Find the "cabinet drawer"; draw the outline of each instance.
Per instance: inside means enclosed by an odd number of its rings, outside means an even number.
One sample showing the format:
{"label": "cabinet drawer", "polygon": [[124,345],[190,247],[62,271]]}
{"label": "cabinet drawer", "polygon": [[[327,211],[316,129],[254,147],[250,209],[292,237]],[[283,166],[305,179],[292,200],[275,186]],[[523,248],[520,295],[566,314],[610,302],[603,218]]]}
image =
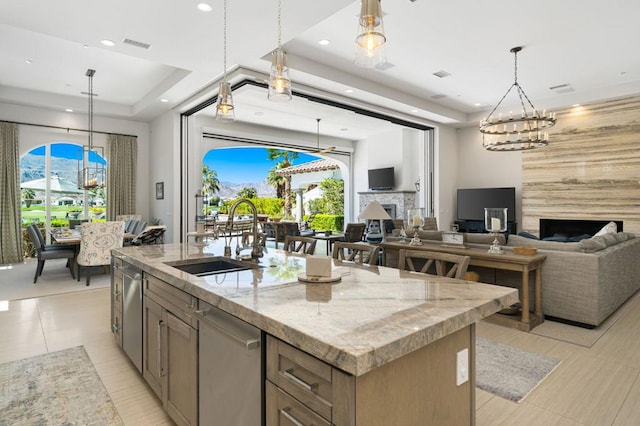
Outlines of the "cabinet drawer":
{"label": "cabinet drawer", "polygon": [[307,408],[268,381],[266,381],[266,426],[297,426],[301,425],[330,426],[330,423],[317,414]]}
{"label": "cabinet drawer", "polygon": [[331,420],[333,405],[333,386],[332,379],[333,367],[271,336],[267,337],[267,378],[272,382],[311,409],[325,418]]}
{"label": "cabinet drawer", "polygon": [[152,275],[144,274],[144,294],[146,295],[186,323],[197,329],[197,321],[193,315],[193,312],[197,305],[197,299],[189,294],[181,290],[176,288]]}

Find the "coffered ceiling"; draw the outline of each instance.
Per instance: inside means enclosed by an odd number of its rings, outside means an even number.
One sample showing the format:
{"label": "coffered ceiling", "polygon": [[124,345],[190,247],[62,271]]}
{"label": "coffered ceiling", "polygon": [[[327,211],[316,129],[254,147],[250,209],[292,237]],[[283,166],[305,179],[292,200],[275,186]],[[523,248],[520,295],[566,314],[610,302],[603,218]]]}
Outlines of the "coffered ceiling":
{"label": "coffered ceiling", "polygon": [[[611,1],[577,0],[525,2],[509,0],[475,1],[382,0],[386,38],[386,69],[363,69],[352,64],[360,1],[342,0],[305,1],[282,0],[283,44],[288,53],[294,89],[313,92],[326,91],[336,100],[377,106],[404,118],[463,126],[478,120],[499,100],[514,80],[512,46],[525,46],[519,57],[519,81],[536,107],[550,109],[640,93],[640,56],[638,52],[640,3],[620,0]],[[0,4],[0,102],[32,105],[58,110],[73,109],[75,113],[86,114],[87,68],[94,68],[95,114],[135,120],[147,121],[172,108],[179,111],[214,93],[223,70],[222,19],[222,0],[207,0],[213,10],[207,13],[197,10],[198,0],[147,0],[98,2],[83,0],[34,0],[26,1],[5,1]],[[277,0],[228,0],[228,61],[232,78],[262,79],[269,73],[269,54],[277,45]],[[261,89],[244,90],[235,99],[239,119],[259,124],[315,131],[315,117],[326,119],[325,133],[354,140],[370,132],[384,130],[386,124],[301,100],[287,104],[272,104]],[[100,43],[106,38],[116,44],[110,48]],[[433,74],[440,71],[450,75],[441,78]],[[318,40],[329,40],[329,45],[319,45]]]}

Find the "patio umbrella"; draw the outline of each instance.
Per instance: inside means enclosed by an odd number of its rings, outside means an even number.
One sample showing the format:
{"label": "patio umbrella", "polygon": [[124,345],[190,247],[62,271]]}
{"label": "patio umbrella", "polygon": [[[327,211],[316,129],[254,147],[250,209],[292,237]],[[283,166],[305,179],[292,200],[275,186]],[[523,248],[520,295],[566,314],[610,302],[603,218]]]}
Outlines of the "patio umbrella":
{"label": "patio umbrella", "polygon": [[[76,194],[82,194],[84,190],[78,189],[76,183],[58,176],[57,174],[49,178],[50,186],[50,191],[55,193]],[[21,183],[20,185],[21,189],[32,189],[38,191],[46,191],[46,178],[41,178]]]}

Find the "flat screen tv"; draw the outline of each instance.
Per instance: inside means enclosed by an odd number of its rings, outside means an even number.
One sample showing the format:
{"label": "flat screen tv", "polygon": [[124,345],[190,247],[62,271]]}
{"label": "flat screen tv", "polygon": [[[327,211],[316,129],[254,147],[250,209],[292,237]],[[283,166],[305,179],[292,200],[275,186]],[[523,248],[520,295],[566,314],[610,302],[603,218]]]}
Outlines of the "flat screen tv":
{"label": "flat screen tv", "polygon": [[389,168],[371,169],[368,170],[368,182],[370,190],[389,190],[393,189],[395,185],[394,174],[394,167],[387,167]]}
{"label": "flat screen tv", "polygon": [[507,218],[508,222],[515,222],[516,213],[515,208],[516,204],[515,187],[508,187],[506,188],[484,188],[462,189],[457,189],[457,220],[484,221],[484,208],[488,207],[501,208],[508,207]]}

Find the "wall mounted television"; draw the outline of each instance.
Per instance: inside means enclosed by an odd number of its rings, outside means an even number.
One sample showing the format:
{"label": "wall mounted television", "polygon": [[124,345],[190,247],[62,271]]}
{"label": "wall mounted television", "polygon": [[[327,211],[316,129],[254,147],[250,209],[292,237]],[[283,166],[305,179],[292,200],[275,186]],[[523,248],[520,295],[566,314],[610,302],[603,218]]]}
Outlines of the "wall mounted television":
{"label": "wall mounted television", "polygon": [[508,222],[515,222],[516,214],[516,202],[515,187],[508,187],[504,188],[484,188],[462,189],[457,189],[457,219],[471,221],[484,221],[484,207],[508,208],[507,217]]}
{"label": "wall mounted television", "polygon": [[371,169],[368,170],[368,184],[370,190],[389,190],[393,189],[395,185],[394,172],[394,167],[387,167],[389,168]]}

